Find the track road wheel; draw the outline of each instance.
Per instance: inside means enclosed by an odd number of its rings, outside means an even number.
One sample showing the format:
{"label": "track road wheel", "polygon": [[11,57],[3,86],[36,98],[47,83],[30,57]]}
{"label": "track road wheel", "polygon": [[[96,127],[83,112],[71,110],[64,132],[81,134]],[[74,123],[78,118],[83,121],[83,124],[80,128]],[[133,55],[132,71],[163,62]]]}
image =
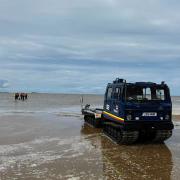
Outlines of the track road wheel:
{"label": "track road wheel", "polygon": [[106,135],[119,144],[132,144],[136,142],[137,141],[139,136],[139,132],[137,131],[122,131],[121,128],[107,124],[104,124],[103,129],[103,131]]}
{"label": "track road wheel", "polygon": [[129,145],[134,143],[138,140],[139,134],[139,132],[137,131],[122,131],[121,134],[121,136],[118,142],[120,144],[129,144]]}
{"label": "track road wheel", "polygon": [[155,136],[155,137],[152,141],[152,142],[157,143],[162,143],[166,140],[172,136],[172,130],[157,130]]}

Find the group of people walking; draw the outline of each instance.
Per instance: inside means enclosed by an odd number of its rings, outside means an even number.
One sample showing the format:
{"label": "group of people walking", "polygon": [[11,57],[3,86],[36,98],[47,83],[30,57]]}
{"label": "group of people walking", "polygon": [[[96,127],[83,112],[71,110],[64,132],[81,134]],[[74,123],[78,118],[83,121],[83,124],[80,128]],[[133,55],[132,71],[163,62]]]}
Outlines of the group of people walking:
{"label": "group of people walking", "polygon": [[28,97],[27,93],[15,93],[15,100],[23,100],[23,101],[28,99]]}

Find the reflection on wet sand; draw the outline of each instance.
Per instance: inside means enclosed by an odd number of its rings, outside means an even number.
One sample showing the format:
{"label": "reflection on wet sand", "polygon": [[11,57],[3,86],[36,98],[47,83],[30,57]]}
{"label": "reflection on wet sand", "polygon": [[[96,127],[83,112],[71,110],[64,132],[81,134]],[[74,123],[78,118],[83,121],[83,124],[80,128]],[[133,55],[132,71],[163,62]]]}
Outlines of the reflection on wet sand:
{"label": "reflection on wet sand", "polygon": [[[40,115],[38,116],[33,114],[28,116],[16,115],[11,116],[11,115],[0,117],[0,179],[4,180],[19,179],[41,179],[43,180],[48,179],[55,180],[64,179],[62,180],[77,179],[83,180],[92,179],[139,179],[161,179],[165,180],[172,179],[178,179],[179,173],[179,162],[180,158],[179,149],[179,131],[175,132],[171,140],[167,142],[168,146],[164,145],[144,145],[122,146],[116,144],[106,137],[103,134],[100,129],[93,128],[82,122],[83,120],[78,117],[54,115]],[[168,148],[171,148],[171,153]]]}
{"label": "reflection on wet sand", "polygon": [[[131,179],[135,180],[146,179],[161,179],[166,180],[171,179],[172,163],[172,156],[170,151],[167,146],[163,144],[161,145],[150,145],[152,144],[144,145],[136,145],[130,146],[118,145],[114,143],[102,135],[103,136],[99,136],[101,142],[100,147],[102,156],[103,166],[103,176],[108,179]],[[95,130],[86,124],[82,128],[81,133],[85,135],[90,134],[97,133],[98,130]],[[95,142],[91,141],[93,146]]]}

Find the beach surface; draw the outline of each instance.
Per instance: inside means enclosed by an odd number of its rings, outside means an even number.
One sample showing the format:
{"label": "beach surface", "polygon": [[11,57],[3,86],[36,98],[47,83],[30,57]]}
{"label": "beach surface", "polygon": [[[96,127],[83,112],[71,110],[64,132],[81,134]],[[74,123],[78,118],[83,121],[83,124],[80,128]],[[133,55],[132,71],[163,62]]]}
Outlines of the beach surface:
{"label": "beach surface", "polygon": [[173,115],[173,120],[176,121],[180,121],[180,115]]}
{"label": "beach surface", "polygon": [[[173,136],[163,144],[138,144],[130,146],[118,145],[105,136],[100,129],[96,129],[84,124],[83,118],[80,112],[80,102],[79,104],[80,95],[62,95],[30,94],[28,101],[22,101],[14,102],[12,94],[6,94],[2,93],[0,96],[0,109],[1,113],[0,118],[0,179],[5,180],[18,179],[74,179],[133,179],[137,180],[144,179],[153,179],[174,180],[179,179],[180,173],[180,119],[178,113],[178,100],[175,105],[176,111],[173,117],[175,128],[173,132]],[[91,95],[86,95],[84,98],[85,103],[89,103],[95,106],[102,106],[103,96]]]}

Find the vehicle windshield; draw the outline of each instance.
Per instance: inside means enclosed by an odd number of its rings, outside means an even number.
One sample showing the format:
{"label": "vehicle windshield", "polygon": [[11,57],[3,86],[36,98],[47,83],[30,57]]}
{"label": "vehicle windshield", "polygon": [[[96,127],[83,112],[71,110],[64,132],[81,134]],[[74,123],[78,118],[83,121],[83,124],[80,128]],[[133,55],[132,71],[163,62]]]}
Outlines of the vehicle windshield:
{"label": "vehicle windshield", "polygon": [[126,100],[129,101],[151,101],[155,100],[164,101],[166,98],[166,92],[164,88],[156,86],[154,87],[150,87],[136,86],[130,85],[132,86],[127,86],[126,96]]}

